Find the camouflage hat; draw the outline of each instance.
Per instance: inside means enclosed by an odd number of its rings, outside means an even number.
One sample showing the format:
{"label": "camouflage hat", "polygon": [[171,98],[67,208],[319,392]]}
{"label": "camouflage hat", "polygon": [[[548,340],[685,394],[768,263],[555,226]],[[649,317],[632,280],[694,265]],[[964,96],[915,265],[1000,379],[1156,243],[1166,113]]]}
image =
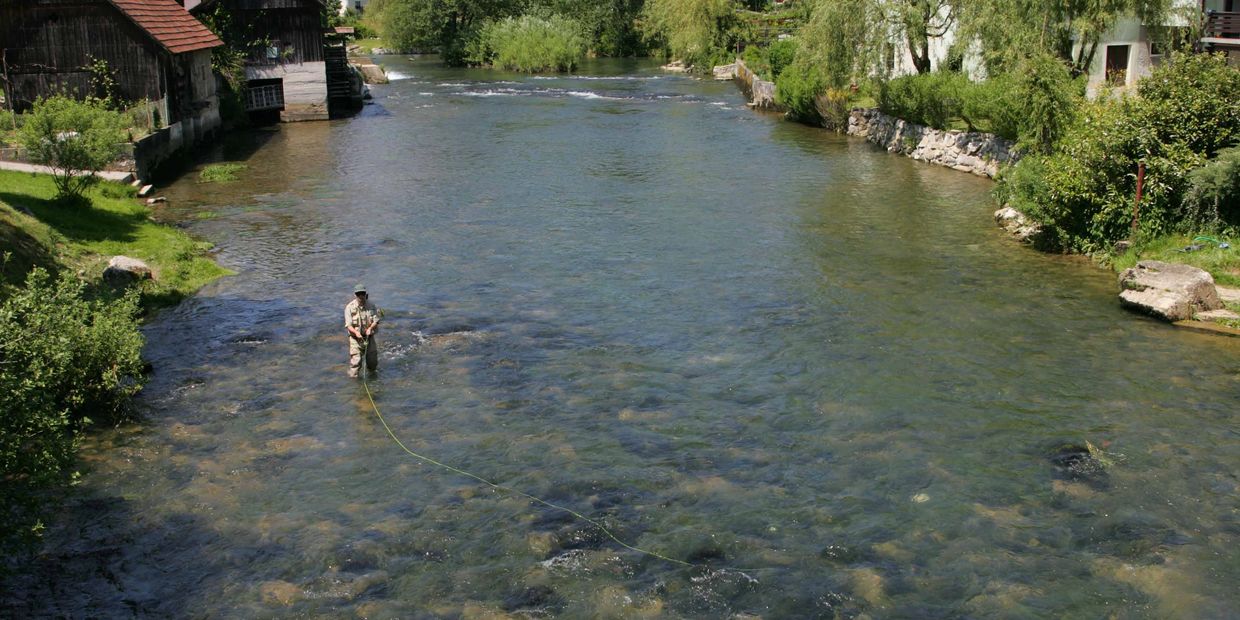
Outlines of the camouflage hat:
{"label": "camouflage hat", "polygon": [[367,289],[365,285],[360,283],[355,285],[353,289],[353,293],[366,293]]}

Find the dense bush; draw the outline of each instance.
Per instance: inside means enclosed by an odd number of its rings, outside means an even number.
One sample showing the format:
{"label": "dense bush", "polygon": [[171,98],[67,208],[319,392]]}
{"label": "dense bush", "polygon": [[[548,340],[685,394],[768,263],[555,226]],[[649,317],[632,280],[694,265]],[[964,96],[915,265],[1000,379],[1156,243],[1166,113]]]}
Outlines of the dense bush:
{"label": "dense bush", "polygon": [[488,24],[482,31],[478,46],[472,46],[469,55],[471,61],[477,63],[490,63],[499,68],[527,72],[552,71],[572,71],[586,54],[587,41],[581,32],[581,25],[570,19],[559,16],[543,17],[524,15]]}
{"label": "dense bush", "polygon": [[1066,65],[1048,56],[1027,58],[1021,71],[978,82],[971,81],[963,74],[947,71],[905,76],[881,83],[878,94],[878,105],[883,112],[911,122],[939,129],[950,129],[957,120],[963,122],[967,129],[991,132],[1008,139],[1019,141],[1024,152],[1046,152],[1062,135],[1080,104],[1084,86],[1070,77]]}
{"label": "dense bush", "polygon": [[1204,230],[1219,230],[1233,234],[1240,225],[1240,147],[1220,151],[1216,158],[1204,166],[1189,173],[1184,205],[1186,219],[1192,227]]}
{"label": "dense bush", "polygon": [[31,532],[37,522],[34,509],[38,492],[64,479],[73,461],[77,429],[91,421],[113,422],[122,418],[128,398],[140,388],[142,335],[137,328],[138,297],[135,291],[116,301],[86,300],[82,284],[69,273],[56,280],[38,267],[30,272],[24,287],[0,292],[7,297],[0,306],[0,503],[0,517],[6,524],[0,539],[0,548]]}
{"label": "dense bush", "polygon": [[770,75],[767,79],[774,82],[783,71],[793,63],[796,57],[798,46],[796,39],[785,39],[776,41],[766,48],[766,55],[768,64],[770,68]]}
{"label": "dense bush", "polygon": [[776,101],[787,109],[790,117],[806,122],[817,123],[823,120],[814,100],[827,89],[825,79],[814,65],[804,62],[795,62],[782,71],[776,80]]}
{"label": "dense bush", "polygon": [[1178,54],[1166,65],[1155,70],[1152,75],[1139,83],[1138,91],[1143,104],[1140,110],[1143,126],[1151,132],[1142,136],[1143,143],[1150,144],[1181,142],[1194,151],[1211,157],[1221,149],[1240,143],[1240,69],[1230,66],[1224,55]]}
{"label": "dense bush", "polygon": [[883,112],[910,122],[942,130],[950,128],[952,121],[961,117],[964,109],[964,98],[971,85],[967,77],[962,74],[949,72],[936,72],[899,77],[881,84],[878,93],[878,106]]}
{"label": "dense bush", "polygon": [[[1228,67],[1221,56],[1183,56],[1160,67],[1139,85],[1140,97],[1096,102],[1085,105],[1050,154],[1028,156],[1000,180],[996,196],[1043,224],[1043,242],[1055,248],[1091,253],[1107,250],[1114,242],[1129,236],[1133,216],[1138,165],[1145,163],[1144,193],[1139,207],[1139,235],[1154,235],[1183,231],[1198,224],[1201,203],[1186,203],[1191,174],[1221,147],[1240,135],[1240,102],[1233,93],[1240,92],[1240,70]],[[1207,172],[1196,173],[1205,189]]]}
{"label": "dense bush", "polygon": [[123,114],[108,109],[102,101],[91,99],[80,101],[64,96],[54,96],[37,100],[20,130],[21,141],[33,161],[53,168],[59,196],[63,198],[77,198],[96,178],[93,173],[102,170],[120,154],[121,146],[126,139],[127,122]]}

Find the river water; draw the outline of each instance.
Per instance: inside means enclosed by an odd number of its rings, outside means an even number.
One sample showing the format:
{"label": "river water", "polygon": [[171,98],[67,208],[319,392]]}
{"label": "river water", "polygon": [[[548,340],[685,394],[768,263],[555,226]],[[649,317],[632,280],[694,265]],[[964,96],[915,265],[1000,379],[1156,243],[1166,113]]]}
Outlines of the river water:
{"label": "river water", "polygon": [[[432,60],[386,57],[395,78],[357,118],[256,131],[215,154],[250,164],[236,184],[201,184],[192,172],[165,190],[170,204],[158,214],[217,244],[219,261],[238,272],[154,319],[146,330],[154,374],[140,401],[143,422],[93,436],[84,449],[84,475],[33,566],[11,581],[4,608],[13,615],[249,617],[486,618],[507,617],[1034,617],[1228,617],[1240,608],[1237,491],[1240,348],[1236,341],[1171,328],[1120,309],[1114,276],[1081,260],[1035,253],[1007,239],[993,224],[989,181],[887,154],[866,143],[751,112],[733,85],[664,74],[647,62],[599,61],[573,76],[535,77],[442,68]],[[596,518],[627,543],[694,564],[691,568],[625,549],[574,517],[412,458],[389,438],[357,381],[346,378],[341,311],[359,280],[384,312],[380,372],[369,385],[390,428],[411,450]],[[1089,442],[1109,465],[1061,450]]]}

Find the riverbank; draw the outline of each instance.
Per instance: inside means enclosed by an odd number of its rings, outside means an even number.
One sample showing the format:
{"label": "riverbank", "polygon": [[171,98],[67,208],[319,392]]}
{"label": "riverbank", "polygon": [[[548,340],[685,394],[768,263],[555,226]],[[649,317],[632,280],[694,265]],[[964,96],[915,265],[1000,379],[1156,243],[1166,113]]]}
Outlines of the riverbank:
{"label": "riverbank", "polygon": [[[1010,204],[1013,188],[1022,189],[1030,185],[1046,182],[1042,179],[1032,180],[1017,167],[1022,154],[1015,142],[990,133],[928,127],[897,117],[878,108],[852,108],[843,127],[832,127],[811,123],[861,138],[886,150],[920,161],[1001,181],[994,195],[1000,209],[995,214],[996,221],[1016,239],[1042,249],[1070,249],[1062,243],[1047,244],[1046,226]],[[1208,273],[1218,289],[1222,304],[1209,312],[1189,313],[1188,319],[1220,326],[1223,333],[1240,336],[1240,321],[1236,317],[1240,307],[1231,291],[1240,281],[1240,256],[1234,248],[1234,241],[1224,236],[1168,233],[1150,234],[1134,230],[1128,239],[1105,251],[1086,253],[1099,264],[1120,273],[1145,261],[1189,265]],[[758,108],[756,83],[764,83],[763,100],[775,101],[775,84],[761,81],[738,57],[736,64],[714,67],[715,79],[733,79],[743,92],[754,100],[750,105]],[[1127,306],[1182,324],[1181,319],[1168,317],[1156,308],[1125,302]],[[1185,299],[1186,293],[1176,290],[1166,294],[1189,306],[1196,306],[1198,302]],[[1046,199],[1046,193],[1031,197],[1035,202]],[[1039,207],[1026,199],[1024,207]],[[1104,180],[1104,172],[1090,172]],[[1034,152],[1033,159],[1043,157]],[[1138,216],[1133,213],[1134,227]]]}
{"label": "riverbank", "polygon": [[0,271],[6,283],[19,284],[34,265],[53,271],[67,270],[96,285],[111,256],[121,255],[139,259],[147,263],[154,273],[152,279],[141,281],[141,293],[144,306],[150,309],[173,305],[214,279],[232,273],[214,262],[209,256],[212,245],[153,219],[152,209],[137,199],[135,187],[103,180],[85,192],[83,204],[67,205],[55,201],[56,189],[50,176],[5,170],[0,170],[0,244],[12,255]]}

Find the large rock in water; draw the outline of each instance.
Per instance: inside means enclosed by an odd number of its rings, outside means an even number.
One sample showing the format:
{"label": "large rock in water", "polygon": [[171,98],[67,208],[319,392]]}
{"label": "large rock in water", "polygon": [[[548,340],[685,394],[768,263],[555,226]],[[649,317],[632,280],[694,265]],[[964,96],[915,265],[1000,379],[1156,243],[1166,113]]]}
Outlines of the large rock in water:
{"label": "large rock in water", "polygon": [[1124,270],[1119,279],[1121,289],[1120,298],[1124,305],[1159,317],[1169,321],[1190,320],[1195,313],[1219,309],[1223,306],[1218,297],[1213,279],[1210,274],[1198,268],[1182,264],[1167,263],[1159,261],[1141,261],[1135,267]]}
{"label": "large rock in water", "polygon": [[103,279],[108,283],[114,286],[123,287],[140,280],[147,279],[153,279],[153,273],[150,267],[142,261],[134,258],[123,256],[115,256],[110,261],[103,273]]}

